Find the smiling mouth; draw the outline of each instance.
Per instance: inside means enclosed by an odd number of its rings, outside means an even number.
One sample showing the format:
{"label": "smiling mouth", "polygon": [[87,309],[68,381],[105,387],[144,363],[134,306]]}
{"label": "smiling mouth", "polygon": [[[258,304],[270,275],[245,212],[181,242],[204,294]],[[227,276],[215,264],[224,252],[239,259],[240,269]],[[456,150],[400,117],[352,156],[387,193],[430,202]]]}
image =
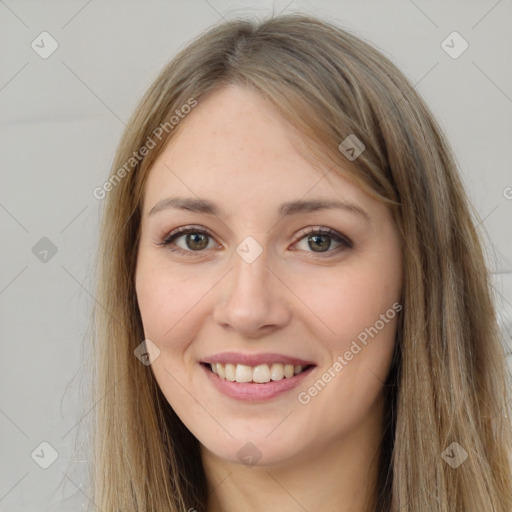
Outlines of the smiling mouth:
{"label": "smiling mouth", "polygon": [[251,366],[242,364],[220,363],[200,363],[210,371],[215,374],[221,379],[232,382],[264,384],[273,381],[279,381],[285,379],[290,379],[316,365],[300,365],[273,363],[274,364],[263,364],[255,366]]}

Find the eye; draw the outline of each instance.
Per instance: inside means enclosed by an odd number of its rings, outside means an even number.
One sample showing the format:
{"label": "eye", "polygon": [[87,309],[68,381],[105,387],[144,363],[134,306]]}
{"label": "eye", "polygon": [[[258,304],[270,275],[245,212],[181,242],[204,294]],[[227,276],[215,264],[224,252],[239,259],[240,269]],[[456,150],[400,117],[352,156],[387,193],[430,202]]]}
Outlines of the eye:
{"label": "eye", "polygon": [[[174,252],[186,255],[190,255],[215,247],[213,236],[205,229],[192,226],[185,226],[176,229],[167,235],[158,245],[165,246]],[[347,237],[330,228],[320,227],[316,228],[310,228],[295,244],[296,247],[307,252],[320,253],[336,253],[342,250],[352,248],[353,244]],[[333,242],[339,246],[332,249]],[[298,245],[305,242],[304,248]]]}
{"label": "eye", "polygon": [[176,229],[166,236],[159,245],[166,246],[172,251],[188,255],[194,252],[200,252],[205,249],[212,248],[210,244],[213,240],[213,237],[207,231],[191,226],[185,226]]}
{"label": "eye", "polygon": [[[305,243],[304,247],[299,249],[317,253],[338,252],[341,250],[354,247],[353,246],[352,242],[346,237],[330,228],[310,228],[305,235],[300,238],[296,245],[298,245],[304,241]],[[332,248],[333,242],[338,245],[338,250]]]}

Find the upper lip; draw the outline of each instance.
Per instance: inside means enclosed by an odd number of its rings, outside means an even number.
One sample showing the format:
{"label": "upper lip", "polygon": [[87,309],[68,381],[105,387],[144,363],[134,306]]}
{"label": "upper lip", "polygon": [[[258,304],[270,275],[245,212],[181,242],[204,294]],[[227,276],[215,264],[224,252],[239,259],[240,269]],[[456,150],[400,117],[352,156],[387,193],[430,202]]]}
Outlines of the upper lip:
{"label": "upper lip", "polygon": [[243,364],[249,366],[257,366],[263,364],[289,364],[306,366],[315,364],[316,363],[295,357],[276,353],[269,353],[247,354],[232,352],[223,352],[207,357],[202,361],[206,363],[220,363]]}

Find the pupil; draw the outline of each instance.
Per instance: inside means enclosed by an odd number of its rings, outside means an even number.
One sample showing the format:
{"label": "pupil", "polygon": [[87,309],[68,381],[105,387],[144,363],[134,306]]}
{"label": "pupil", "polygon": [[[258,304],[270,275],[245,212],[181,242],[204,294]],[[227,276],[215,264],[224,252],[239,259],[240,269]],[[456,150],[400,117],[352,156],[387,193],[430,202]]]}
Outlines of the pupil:
{"label": "pupil", "polygon": [[193,234],[188,234],[187,239],[187,244],[189,248],[194,249],[202,249],[206,247],[207,245],[207,239],[206,235],[199,233],[191,233]]}
{"label": "pupil", "polygon": [[[322,250],[320,251],[315,251],[318,252],[323,252],[324,248],[325,250],[329,249],[330,245],[330,237],[326,235],[312,235],[310,238],[309,245],[314,251],[315,249],[311,244],[311,240],[314,240],[314,243],[319,243]],[[321,244],[321,240],[322,238],[325,243]]]}

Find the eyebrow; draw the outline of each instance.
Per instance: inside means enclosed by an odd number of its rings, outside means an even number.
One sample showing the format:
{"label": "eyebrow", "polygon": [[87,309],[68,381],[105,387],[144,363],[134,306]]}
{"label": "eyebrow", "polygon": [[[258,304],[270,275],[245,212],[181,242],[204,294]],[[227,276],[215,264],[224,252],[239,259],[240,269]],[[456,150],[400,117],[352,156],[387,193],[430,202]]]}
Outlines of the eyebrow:
{"label": "eyebrow", "polygon": [[[280,205],[277,211],[280,217],[329,209],[339,209],[362,216],[365,220],[370,221],[370,217],[366,211],[360,207],[352,203],[338,200],[312,199],[314,200],[298,200],[286,202]],[[148,215],[151,216],[163,210],[173,208],[191,211],[194,212],[219,216],[225,215],[222,209],[214,203],[206,199],[182,197],[172,197],[161,200],[153,206]]]}

